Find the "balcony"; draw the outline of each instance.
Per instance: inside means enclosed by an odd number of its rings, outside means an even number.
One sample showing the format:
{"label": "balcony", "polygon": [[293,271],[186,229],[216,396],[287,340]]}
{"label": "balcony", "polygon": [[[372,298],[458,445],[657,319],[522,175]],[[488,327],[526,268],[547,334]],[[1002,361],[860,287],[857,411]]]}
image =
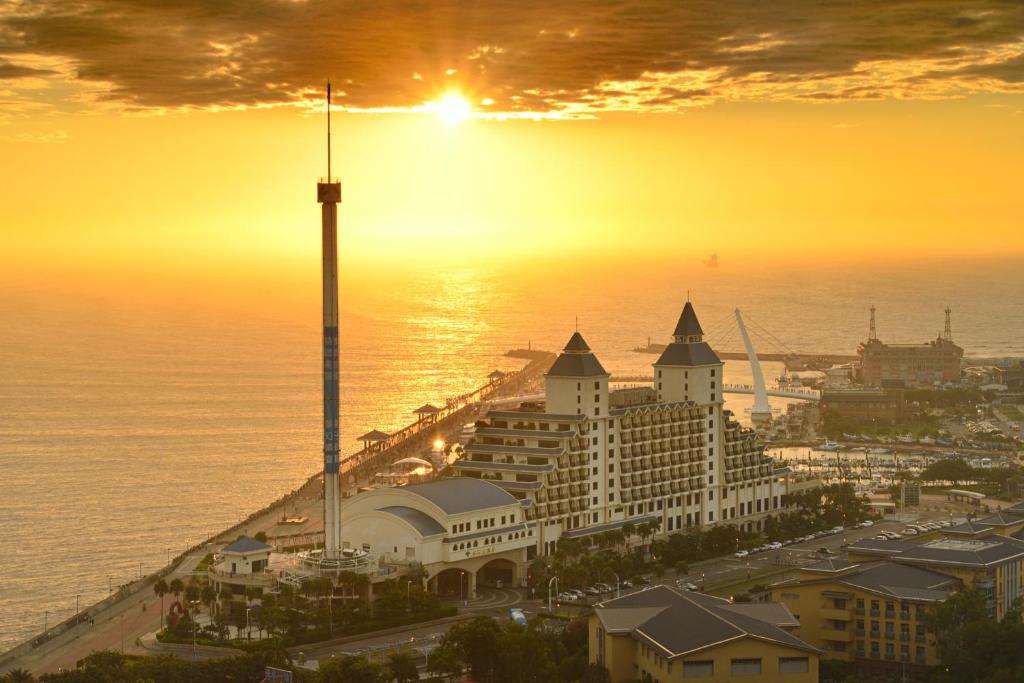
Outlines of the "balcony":
{"label": "balcony", "polygon": [[885,617],[888,619],[894,619],[895,617],[895,611],[893,610],[886,610],[885,613]]}
{"label": "balcony", "polygon": [[842,621],[851,621],[853,617],[851,609],[842,609],[827,607],[819,608],[819,617],[823,619]]}
{"label": "balcony", "polygon": [[870,632],[870,637],[873,639],[880,639],[881,636],[880,631],[876,631],[874,630]]}
{"label": "balcony", "polygon": [[910,639],[910,634],[908,633],[900,633],[900,640],[903,641],[909,641]]}
{"label": "balcony", "polygon": [[853,637],[852,631],[831,629],[820,629],[820,637],[824,640],[842,642],[852,642]]}
{"label": "balcony", "polygon": [[879,617],[881,612],[877,609],[871,609],[870,612],[870,616],[875,617]]}
{"label": "balcony", "polygon": [[856,607],[854,611],[856,615],[861,616],[865,615],[865,608],[863,607]]}
{"label": "balcony", "polygon": [[925,635],[921,634],[919,634],[915,636],[915,641],[919,643],[923,643],[927,640],[926,639]]}

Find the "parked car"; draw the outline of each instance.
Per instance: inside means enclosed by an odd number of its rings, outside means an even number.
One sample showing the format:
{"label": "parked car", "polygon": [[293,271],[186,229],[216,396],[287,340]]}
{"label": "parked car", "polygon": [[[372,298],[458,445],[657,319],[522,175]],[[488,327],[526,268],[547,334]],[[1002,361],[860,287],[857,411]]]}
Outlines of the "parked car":
{"label": "parked car", "polygon": [[737,559],[741,559],[749,556],[749,552],[745,550],[738,550],[734,555]]}
{"label": "parked car", "polygon": [[690,582],[684,581],[677,582],[677,586],[682,589],[688,591],[697,591],[698,587],[694,584]]}
{"label": "parked car", "polygon": [[557,598],[559,602],[574,602],[579,600],[579,598],[576,594],[572,593],[566,591],[558,594]]}
{"label": "parked car", "polygon": [[869,528],[873,526],[874,525],[874,521],[870,520],[864,520],[858,525],[864,528]]}
{"label": "parked car", "polygon": [[621,586],[625,588],[631,588],[634,586],[633,582],[627,579],[621,582]]}
{"label": "parked car", "polygon": [[603,583],[596,583],[594,587],[601,593],[606,593],[611,592],[614,590],[610,585]]}
{"label": "parked car", "polygon": [[773,542],[766,545],[767,549],[773,550],[777,550],[782,548],[782,544],[778,542]]}
{"label": "parked car", "polygon": [[579,589],[567,589],[567,593],[574,595],[577,599],[581,599],[585,597],[585,595],[583,591]]}
{"label": "parked car", "polygon": [[844,531],[844,527],[840,525],[834,527],[829,531],[834,534],[842,533]]}
{"label": "parked car", "polygon": [[902,529],[900,533],[904,535],[911,535],[909,536],[918,535],[919,531],[916,529],[911,527],[907,527]]}
{"label": "parked car", "polygon": [[582,589],[586,595],[597,596],[602,593],[596,588],[592,586],[587,586]]}

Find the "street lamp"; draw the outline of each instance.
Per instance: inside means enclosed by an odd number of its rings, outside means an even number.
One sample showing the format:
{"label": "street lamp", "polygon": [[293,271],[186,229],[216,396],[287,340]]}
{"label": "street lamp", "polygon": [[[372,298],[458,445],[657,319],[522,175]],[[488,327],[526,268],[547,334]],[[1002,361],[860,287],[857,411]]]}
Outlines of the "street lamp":
{"label": "street lamp", "polygon": [[701,577],[701,591],[704,592],[705,590],[705,585],[706,575],[703,571]]}
{"label": "street lamp", "polygon": [[466,603],[465,596],[463,589],[463,579],[465,572],[460,569],[460,600],[464,602],[464,607]]}
{"label": "street lamp", "polygon": [[197,655],[196,630],[196,607],[200,602],[197,600],[189,601],[192,608],[191,621],[192,619],[193,641],[192,661],[194,662],[198,661]]}
{"label": "street lamp", "polygon": [[615,575],[616,585],[616,598],[621,597],[620,588],[620,579],[619,575],[615,572],[613,572],[614,577]]}
{"label": "street lamp", "polygon": [[552,584],[555,584],[557,587],[558,577],[551,577],[548,583],[548,608],[549,614],[552,613]]}
{"label": "street lamp", "polygon": [[411,613],[411,586],[412,582],[411,580],[407,580],[407,611]]}
{"label": "street lamp", "polygon": [[247,607],[246,612],[246,625],[247,639],[251,641],[250,621],[250,617],[251,609]]}

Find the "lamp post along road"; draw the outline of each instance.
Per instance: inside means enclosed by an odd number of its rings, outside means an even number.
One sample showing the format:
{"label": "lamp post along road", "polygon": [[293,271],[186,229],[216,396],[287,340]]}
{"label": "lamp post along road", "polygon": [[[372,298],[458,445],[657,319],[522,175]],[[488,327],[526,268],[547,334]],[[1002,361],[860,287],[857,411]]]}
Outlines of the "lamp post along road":
{"label": "lamp post along road", "polygon": [[549,580],[548,587],[548,610],[550,615],[552,612],[552,586],[553,582],[557,587],[558,577],[553,577]]}

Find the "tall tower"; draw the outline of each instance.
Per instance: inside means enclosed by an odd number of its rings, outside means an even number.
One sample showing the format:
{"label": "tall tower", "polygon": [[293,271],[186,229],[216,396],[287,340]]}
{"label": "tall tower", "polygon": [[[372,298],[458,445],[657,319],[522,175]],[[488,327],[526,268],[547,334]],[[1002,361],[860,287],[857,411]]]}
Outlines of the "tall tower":
{"label": "tall tower", "polygon": [[329,81],[327,87],[327,178],[321,178],[317,185],[317,199],[322,207],[322,291],[323,337],[323,444],[324,466],[324,525],[325,535],[324,558],[329,559],[338,557],[341,552],[340,527],[340,505],[341,501],[339,476],[340,466],[339,443],[339,359],[338,302],[337,210],[341,199],[341,183],[331,176],[330,119],[331,89]]}
{"label": "tall tower", "polygon": [[876,307],[872,304],[870,308],[870,313],[869,332],[868,341],[873,341],[877,339],[875,316]]}
{"label": "tall tower", "polygon": [[943,339],[950,342],[952,341],[951,320],[951,309],[948,305],[945,309],[945,323],[944,328]]}

